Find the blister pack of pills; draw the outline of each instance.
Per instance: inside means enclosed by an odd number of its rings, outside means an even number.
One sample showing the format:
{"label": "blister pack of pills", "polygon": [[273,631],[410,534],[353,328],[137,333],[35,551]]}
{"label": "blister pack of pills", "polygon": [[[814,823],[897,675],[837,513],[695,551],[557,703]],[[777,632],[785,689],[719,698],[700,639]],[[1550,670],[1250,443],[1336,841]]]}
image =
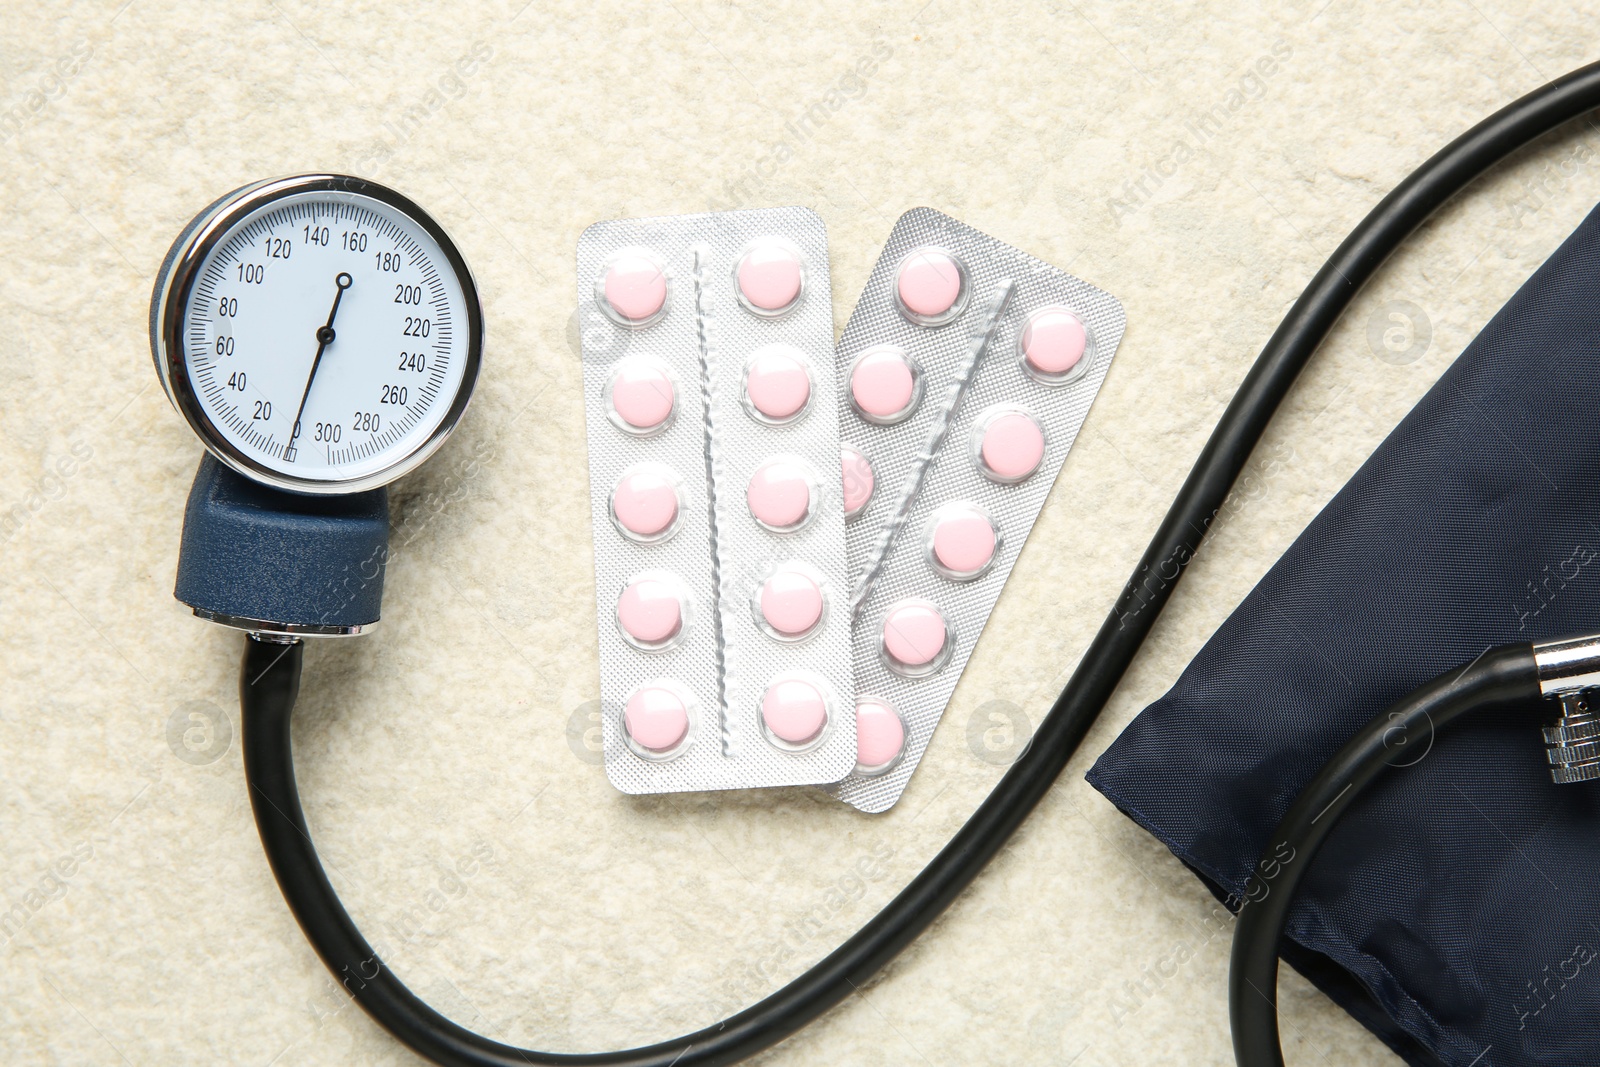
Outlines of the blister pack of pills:
{"label": "blister pack of pills", "polygon": [[586,229],[578,244],[578,284],[599,618],[603,748],[608,777],[619,790],[634,794],[838,782],[856,763],[848,569],[838,467],[839,439],[826,230],[816,214],[800,207],[600,222]]}
{"label": "blister pack of pills", "polygon": [[919,207],[899,218],[840,339],[836,354],[852,607],[859,753],[857,769],[828,791],[865,812],[892,807],[906,787],[1101,384],[1125,327],[1125,311],[1115,297],[934,210]]}

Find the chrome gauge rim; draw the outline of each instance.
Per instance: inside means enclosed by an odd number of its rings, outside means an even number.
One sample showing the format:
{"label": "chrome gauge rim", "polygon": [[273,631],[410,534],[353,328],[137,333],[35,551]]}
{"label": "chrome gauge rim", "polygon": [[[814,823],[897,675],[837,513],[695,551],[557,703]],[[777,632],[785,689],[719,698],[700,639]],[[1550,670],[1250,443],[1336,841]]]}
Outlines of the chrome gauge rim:
{"label": "chrome gauge rim", "polygon": [[[192,220],[171,251],[156,285],[151,325],[152,355],[166,395],[209,451],[232,470],[263,485],[291,492],[315,495],[344,495],[380,488],[415,469],[437,451],[458,424],[471,399],[481,366],[485,329],[478,289],[466,262],[444,229],[421,207],[392,189],[360,178],[333,174],[310,174],[257,182],[230,193]],[[242,222],[275,202],[308,193],[320,194],[333,201],[372,200],[400,214],[428,235],[438,246],[463,295],[466,312],[466,340],[463,375],[440,423],[419,443],[382,469],[357,476],[333,479],[298,477],[267,466],[229,441],[202,404],[191,382],[184,327],[199,273],[211,252]]]}

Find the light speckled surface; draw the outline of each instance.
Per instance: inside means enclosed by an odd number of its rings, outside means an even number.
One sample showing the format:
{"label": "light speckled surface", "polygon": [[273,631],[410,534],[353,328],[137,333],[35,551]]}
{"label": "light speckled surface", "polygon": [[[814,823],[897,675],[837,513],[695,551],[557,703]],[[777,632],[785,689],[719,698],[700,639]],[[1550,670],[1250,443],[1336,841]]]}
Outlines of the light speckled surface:
{"label": "light speckled surface", "polygon": [[[170,599],[181,511],[199,448],[163,398],[148,364],[144,315],[154,268],[181,223],[218,193],[259,176],[330,167],[377,176],[424,202],[455,234],[485,290],[491,345],[478,399],[458,437],[394,493],[395,546],[383,628],[373,637],[310,650],[297,753],[310,822],[345,900],[404,978],[459,1021],[547,1049],[594,1050],[682,1033],[745,1005],[826,952],[890,897],[943,843],[996,780],[1008,716],[1038,719],[1071,669],[1253,354],[1312,270],[1380,194],[1467,123],[1595,53],[1595,12],[1572,5],[1334,3],[962,5],[666,4],[609,13],[593,5],[495,5],[464,13],[426,4],[267,2],[190,8],[140,1],[10,6],[0,13],[0,206],[0,619],[0,915],[16,916],[0,938],[0,1058],[7,1062],[367,1064],[416,1062],[341,998],[283,907],[254,838],[235,742],[210,763],[167,738],[203,701],[233,719],[238,636],[192,620]],[[598,690],[580,379],[571,318],[576,235],[596,218],[705,210],[734,204],[809,204],[827,221],[840,326],[895,216],[917,203],[934,206],[1106,288],[1126,303],[1130,328],[1114,368],[905,802],[885,817],[865,817],[813,791],[630,799],[613,791],[581,737]],[[1247,483],[1072,769],[993,867],[881,980],[762,1063],[1230,1063],[1224,994],[1227,925],[1193,877],[1080,781],[1088,762],[1145,702],[1155,697],[1306,521],[1597,197],[1594,129],[1554,137],[1443,214],[1362,296],[1269,432]],[[1290,1062],[1393,1063],[1358,1025],[1291,976],[1284,1005]],[[1406,350],[1405,316],[1429,326],[1410,363],[1377,358],[1385,342]]]}

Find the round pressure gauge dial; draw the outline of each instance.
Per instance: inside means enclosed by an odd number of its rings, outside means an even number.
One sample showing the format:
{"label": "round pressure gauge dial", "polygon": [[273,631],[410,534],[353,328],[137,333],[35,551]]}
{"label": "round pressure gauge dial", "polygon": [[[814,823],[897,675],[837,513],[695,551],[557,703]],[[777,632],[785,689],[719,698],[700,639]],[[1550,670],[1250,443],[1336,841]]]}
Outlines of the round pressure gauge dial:
{"label": "round pressure gauge dial", "polygon": [[382,486],[415,468],[442,444],[467,406],[480,366],[484,329],[477,289],[461,256],[440,226],[410,200],[373,182],[336,175],[309,175],[257,183],[230,194],[198,216],[175,243],[155,287],[151,346],[166,393],[210,451],[231,468],[265,485],[302,493],[342,495]]}

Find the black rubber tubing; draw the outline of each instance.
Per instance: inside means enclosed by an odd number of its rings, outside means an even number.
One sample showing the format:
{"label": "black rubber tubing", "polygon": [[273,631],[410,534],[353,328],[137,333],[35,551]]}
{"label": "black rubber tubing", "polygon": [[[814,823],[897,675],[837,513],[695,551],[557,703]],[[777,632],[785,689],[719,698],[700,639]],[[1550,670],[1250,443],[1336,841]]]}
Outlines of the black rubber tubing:
{"label": "black rubber tubing", "polygon": [[1600,64],[1589,64],[1527,95],[1467,131],[1412,173],[1371,211],[1320,269],[1265,346],[1226,409],[1132,576],[1028,748],[944,849],[877,916],[816,966],[758,1003],[715,1025],[674,1040],[614,1053],[566,1054],[520,1049],[484,1038],[449,1021],[415,997],[381,962],[346,914],[321,867],[305,827],[292,772],[290,718],[301,653],[250,640],[242,678],[242,744],[247,778],[262,843],[288,904],[315,950],[368,1014],[414,1051],[447,1067],[516,1067],[524,1065],[580,1065],[584,1067],[710,1067],[734,1063],[787,1037],[845,999],[932,923],[1001,848],[1054,783],[1108,700],[1197,549],[1269,421],[1299,373],[1358,290],[1417,226],[1485,171],[1531,141],[1600,105]]}
{"label": "black rubber tubing", "polygon": [[1385,768],[1394,764],[1401,744],[1407,751],[1465,714],[1491,704],[1540,697],[1540,687],[1531,644],[1493,648],[1466,667],[1455,669],[1425,684],[1372,720],[1326,764],[1296,799],[1271,837],[1248,881],[1235,927],[1229,977],[1229,1004],[1237,1067],[1283,1067],[1277,1012],[1278,951],[1296,891],[1312,864],[1313,858],[1341,816]]}

